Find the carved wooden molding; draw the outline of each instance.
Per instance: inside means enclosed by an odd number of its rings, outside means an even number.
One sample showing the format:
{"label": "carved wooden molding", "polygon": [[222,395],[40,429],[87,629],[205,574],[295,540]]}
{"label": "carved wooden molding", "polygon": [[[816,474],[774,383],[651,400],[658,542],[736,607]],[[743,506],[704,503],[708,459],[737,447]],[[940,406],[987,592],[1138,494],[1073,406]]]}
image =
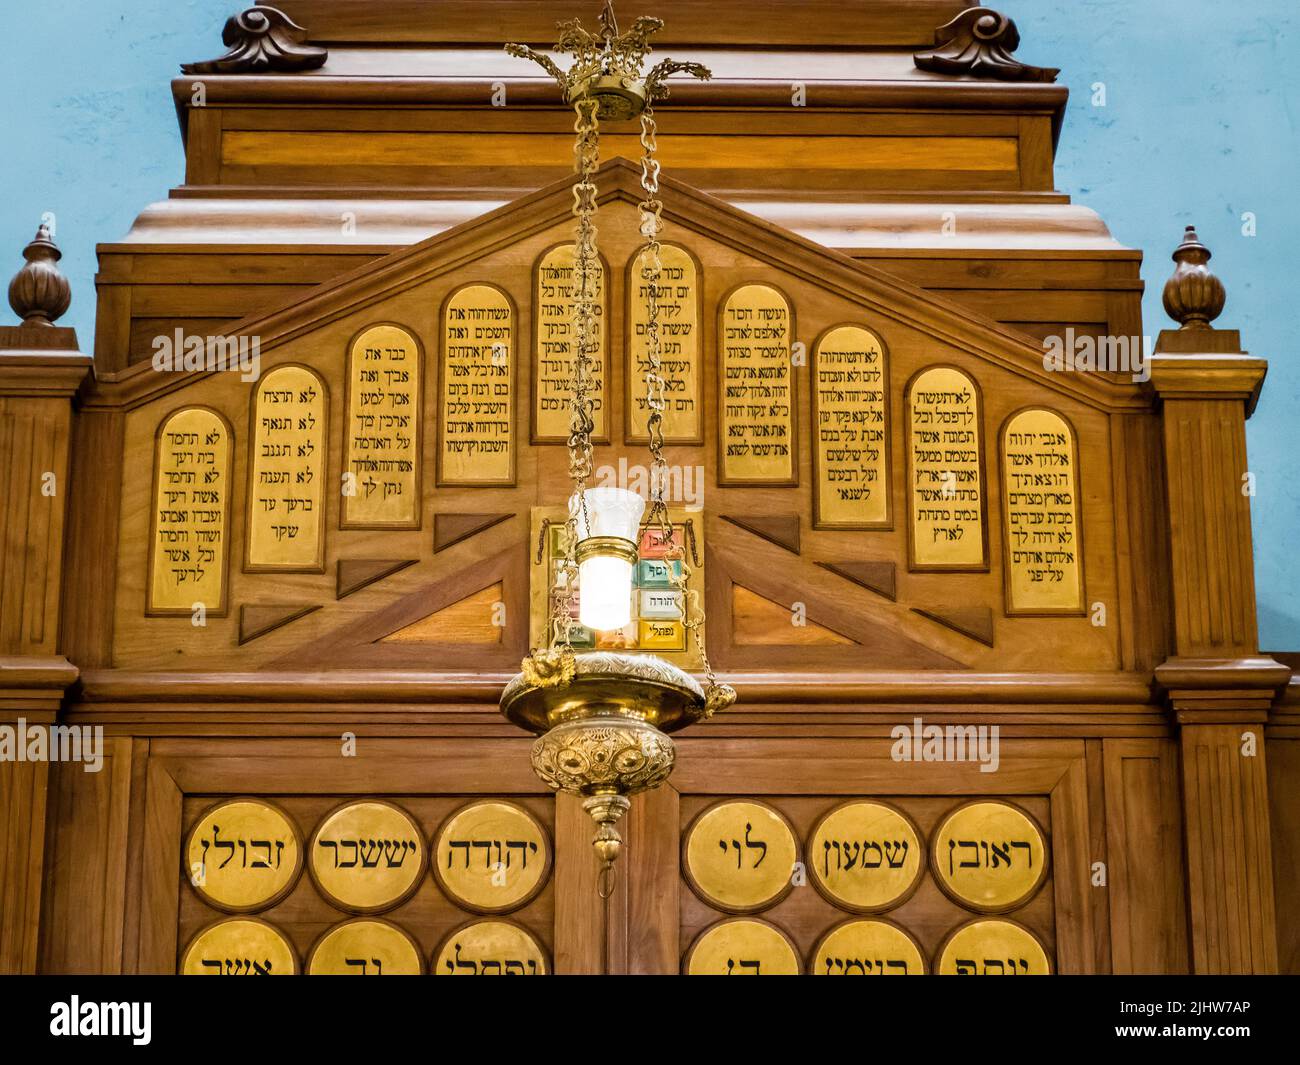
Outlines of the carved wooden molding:
{"label": "carved wooden molding", "polygon": [[914,54],[914,62],[919,69],[946,75],[962,75],[1006,81],[1055,82],[1060,69],[1037,67],[1021,63],[1010,54],[1019,47],[1020,39],[1015,21],[997,12],[977,7],[965,10],[955,18],[935,31],[935,49]]}
{"label": "carved wooden molding", "polygon": [[434,515],[434,530],[433,547],[435,553],[443,551],[515,516],[510,514],[439,513]]}
{"label": "carved wooden molding", "polygon": [[242,645],[320,609],[320,604],[242,604],[240,607],[238,643]]}
{"label": "carved wooden molding", "polygon": [[342,599],[401,570],[417,563],[418,559],[338,559],[336,565],[336,599]]}
{"label": "carved wooden molding", "polygon": [[892,601],[896,601],[896,563],[887,561],[817,561],[815,564],[852,582]]}
{"label": "carved wooden molding", "polygon": [[990,647],[994,647],[994,628],[991,610],[987,607],[968,607],[930,608],[912,607],[912,611]]}
{"label": "carved wooden molding", "polygon": [[800,554],[800,523],[797,515],[777,515],[771,516],[749,515],[742,516],[722,515],[722,519],[756,536],[796,554]]}
{"label": "carved wooden molding", "polygon": [[248,9],[228,19],[223,29],[222,41],[230,49],[226,54],[211,60],[182,65],[181,69],[184,74],[223,74],[279,72],[298,72],[316,69],[324,65],[328,57],[326,49],[306,44],[307,31],[283,12],[273,7],[260,6]]}

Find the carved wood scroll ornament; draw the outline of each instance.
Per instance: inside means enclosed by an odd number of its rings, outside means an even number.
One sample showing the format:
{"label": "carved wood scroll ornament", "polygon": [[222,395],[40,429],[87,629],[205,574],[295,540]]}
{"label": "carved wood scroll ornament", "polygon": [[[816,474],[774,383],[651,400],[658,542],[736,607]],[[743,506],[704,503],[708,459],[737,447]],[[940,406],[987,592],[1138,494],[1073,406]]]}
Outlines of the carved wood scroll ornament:
{"label": "carved wood scroll ornament", "polygon": [[968,9],[935,32],[935,49],[915,54],[914,63],[920,69],[945,75],[965,75],[1008,81],[1054,82],[1060,69],[1036,67],[1021,63],[1010,54],[1019,47],[1020,39],[1015,22],[1002,14],[985,8],[977,7]]}
{"label": "carved wood scroll ornament", "polygon": [[253,7],[229,18],[223,28],[222,41],[230,49],[227,53],[213,60],[181,65],[184,74],[222,74],[284,72],[297,72],[316,69],[324,65],[328,57],[327,50],[306,44],[307,30],[275,7]]}

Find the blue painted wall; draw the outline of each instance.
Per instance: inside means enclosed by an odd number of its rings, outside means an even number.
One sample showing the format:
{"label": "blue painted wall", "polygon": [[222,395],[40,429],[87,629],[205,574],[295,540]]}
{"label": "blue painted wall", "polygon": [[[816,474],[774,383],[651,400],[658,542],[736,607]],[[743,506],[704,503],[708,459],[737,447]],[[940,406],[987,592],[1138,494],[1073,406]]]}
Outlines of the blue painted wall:
{"label": "blue painted wall", "polygon": [[[1227,285],[1228,303],[1217,325],[1241,329],[1244,347],[1271,362],[1261,401],[1248,426],[1249,459],[1258,490],[1252,504],[1261,648],[1280,651],[1300,649],[1300,490],[1295,411],[1300,409],[1300,340],[1296,322],[1300,213],[1296,205],[1300,144],[1295,123],[1300,105],[1300,74],[1291,60],[1300,27],[1300,5],[1294,0],[1238,0],[1226,3],[1191,0],[990,0],[992,6],[1015,18],[1023,41],[1017,55],[1026,62],[1059,67],[1072,94],[1056,166],[1058,188],[1101,213],[1118,241],[1146,252],[1144,330],[1153,337],[1170,323],[1161,306],[1161,290],[1173,267],[1168,257],[1190,223],[1214,253],[1212,266]],[[1105,85],[1106,107],[1093,107],[1093,85]],[[1256,236],[1244,236],[1243,215],[1255,215]]]}
{"label": "blue painted wall", "polygon": [[[1294,531],[1300,524],[1300,487],[1295,480],[1293,411],[1300,409],[1300,345],[1294,332],[1300,217],[1293,198],[1300,161],[1294,112],[1300,107],[1300,74],[1292,61],[1300,19],[1295,0],[1238,0],[1230,5],[1193,0],[1002,0],[994,6],[1016,19],[1024,42],[1018,54],[1025,62],[1059,66],[1072,94],[1057,167],[1058,187],[1100,212],[1120,242],[1146,250],[1146,331],[1153,335],[1167,323],[1158,296],[1184,225],[1193,222],[1215,253],[1214,263],[1230,294],[1221,325],[1241,328],[1247,348],[1272,362],[1263,398],[1249,429],[1250,456],[1258,493],[1253,503],[1261,644],[1266,649],[1300,649],[1300,575]],[[121,237],[141,207],[162,197],[184,177],[180,141],[168,85],[180,62],[216,55],[223,20],[241,5],[237,0],[61,0],[20,6],[5,22],[12,43],[0,70],[0,127],[4,144],[20,148],[0,166],[0,275],[33,234],[42,214],[53,213],[75,299],[65,322],[76,327],[86,348],[93,338],[95,242]],[[1257,236],[1242,234],[1247,211],[1256,218]],[[1097,83],[1105,85],[1105,107],[1092,105]]]}

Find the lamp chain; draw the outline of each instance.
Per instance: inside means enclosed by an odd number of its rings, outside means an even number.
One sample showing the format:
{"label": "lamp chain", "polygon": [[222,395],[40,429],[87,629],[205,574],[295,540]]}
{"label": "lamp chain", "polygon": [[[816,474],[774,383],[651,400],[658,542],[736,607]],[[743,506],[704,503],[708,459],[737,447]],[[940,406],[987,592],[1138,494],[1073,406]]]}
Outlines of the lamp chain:
{"label": "lamp chain", "polygon": [[683,622],[696,647],[706,675],[707,715],[734,702],[736,692],[728,686],[719,684],[707,654],[703,632],[705,613],[698,590],[689,585],[693,570],[687,558],[685,538],[676,538],[664,493],[669,480],[667,462],[663,453],[666,383],[662,370],[662,352],[659,328],[659,292],[663,268],[661,255],[662,203],[659,197],[660,164],[657,158],[657,130],[653,106],[648,102],[641,115],[641,185],[644,195],[639,205],[641,213],[640,231],[645,240],[641,256],[646,305],[647,435],[652,459],[650,481],[652,499],[647,524],[656,528],[665,545],[664,561],[671,584],[681,597]]}
{"label": "lamp chain", "polygon": [[[592,441],[594,404],[590,394],[592,366],[597,343],[596,302],[601,281],[595,221],[597,189],[593,179],[599,162],[598,100],[583,97],[575,102],[575,169],[579,178],[574,182],[572,212],[576,219],[572,286],[572,370],[570,379],[569,470],[579,504],[582,528],[590,529],[585,489],[594,467]],[[566,522],[566,549],[561,568],[563,587],[560,595],[554,597],[551,614],[551,646],[567,656],[572,654],[573,607],[578,574],[576,547],[579,536],[579,519],[571,513]]]}

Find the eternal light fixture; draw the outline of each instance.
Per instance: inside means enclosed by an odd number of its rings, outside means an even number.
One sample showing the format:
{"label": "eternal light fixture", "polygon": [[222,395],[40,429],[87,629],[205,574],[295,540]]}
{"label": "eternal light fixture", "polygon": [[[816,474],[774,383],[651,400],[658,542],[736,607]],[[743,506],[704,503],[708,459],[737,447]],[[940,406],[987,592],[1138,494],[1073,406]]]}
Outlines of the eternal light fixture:
{"label": "eternal light fixture", "polygon": [[638,493],[615,487],[602,487],[574,494],[569,501],[570,517],[576,524],[575,554],[579,573],[579,621],[595,631],[608,631],[622,628],[630,622],[634,566],[638,560],[638,543],[641,520],[645,510],[645,501]]}
{"label": "eternal light fixture", "polygon": [[[681,538],[674,535],[664,494],[668,467],[662,452],[665,397],[659,328],[661,206],[653,103],[667,96],[664,78],[681,71],[706,80],[711,73],[699,64],[663,60],[643,74],[651,36],[663,26],[659,19],[639,17],[627,34],[620,34],[609,2],[600,16],[600,34],[591,34],[575,20],[560,23],[556,52],[571,54],[575,62],[566,73],[551,59],[519,44],[505,46],[510,55],[534,60],[555,78],[576,115],[574,214],[576,219],[572,317],[574,328],[568,449],[574,490],[568,504],[567,549],[547,628],[547,646],[534,650],[502,693],[500,707],[506,718],[539,735],[532,752],[533,770],[551,788],[580,795],[597,826],[595,846],[601,865],[600,894],[610,896],[614,863],[623,846],[616,825],[630,805],[629,795],[662,785],[674,766],[674,747],[667,734],[735,703],[736,691],[717,681],[708,662],[702,632],[704,617]],[[641,495],[621,488],[586,488],[592,469],[593,402],[589,390],[598,341],[596,323],[599,270],[595,221],[600,120],[624,121],[640,117],[642,147],[641,260],[646,296],[647,431],[652,461],[649,514]],[[602,651],[575,653],[572,644],[574,594],[578,596],[578,622],[597,631],[617,630],[630,623],[633,573],[643,526],[668,547],[664,561],[707,676],[704,687],[680,668],[656,656]]]}

